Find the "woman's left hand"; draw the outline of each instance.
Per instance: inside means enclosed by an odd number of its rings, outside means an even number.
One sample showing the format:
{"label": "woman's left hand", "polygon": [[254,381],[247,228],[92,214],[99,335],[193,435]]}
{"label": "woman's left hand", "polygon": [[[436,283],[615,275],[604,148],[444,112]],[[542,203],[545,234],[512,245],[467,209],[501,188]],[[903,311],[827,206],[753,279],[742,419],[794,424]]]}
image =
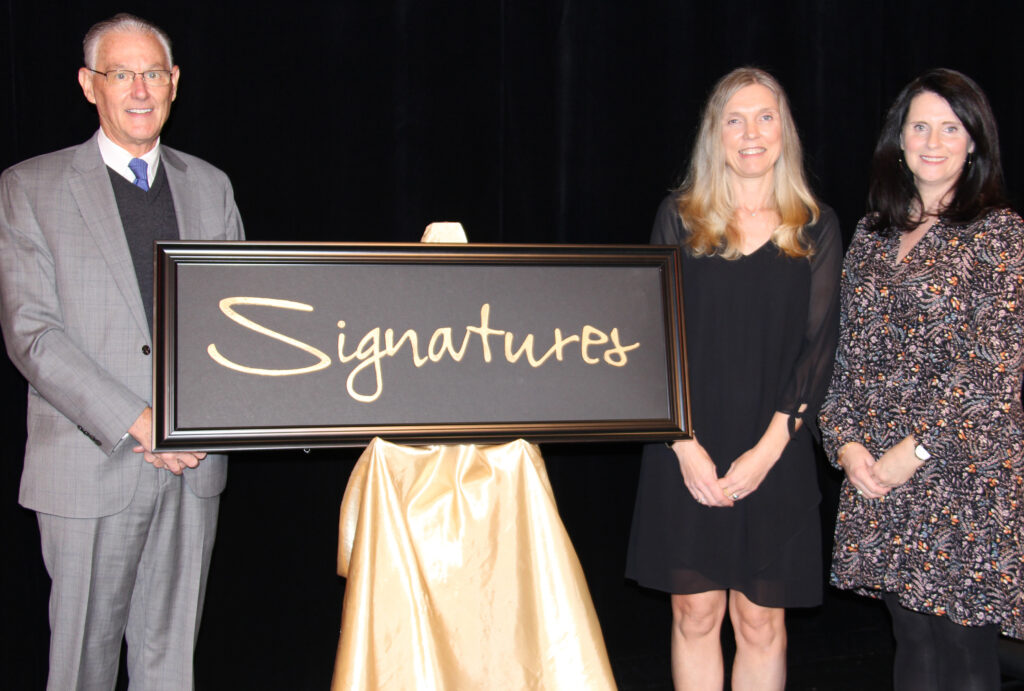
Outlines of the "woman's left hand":
{"label": "woman's left hand", "polygon": [[916,441],[913,436],[908,436],[886,451],[872,467],[871,472],[875,480],[881,485],[892,488],[905,484],[924,463],[915,454]]}
{"label": "woman's left hand", "polygon": [[756,490],[780,457],[789,440],[789,415],[777,411],[773,416],[766,430],[756,444],[733,461],[725,475],[719,481],[719,485],[726,496],[735,501],[744,498]]}
{"label": "woman's left hand", "polygon": [[735,501],[744,498],[756,490],[767,475],[777,459],[757,446],[745,452],[733,461],[725,475],[719,480],[719,484],[725,494]]}

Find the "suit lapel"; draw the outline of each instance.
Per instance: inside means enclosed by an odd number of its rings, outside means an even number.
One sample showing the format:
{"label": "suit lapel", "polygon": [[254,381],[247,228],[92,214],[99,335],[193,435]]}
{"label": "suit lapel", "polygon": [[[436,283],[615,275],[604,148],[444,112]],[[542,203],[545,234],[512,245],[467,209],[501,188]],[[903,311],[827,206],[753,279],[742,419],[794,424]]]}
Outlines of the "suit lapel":
{"label": "suit lapel", "polygon": [[181,240],[201,239],[202,235],[199,218],[195,212],[196,204],[196,193],[193,187],[194,183],[193,176],[188,174],[188,165],[172,150],[162,145],[161,150],[161,160],[171,191],[179,232],[179,236]]}
{"label": "suit lapel", "polygon": [[134,267],[106,166],[103,162],[95,137],[79,147],[72,163],[74,170],[69,180],[69,186],[78,206],[85,225],[99,247],[109,270],[110,275],[125,299],[133,318],[144,334],[150,335],[150,328],[146,319]]}

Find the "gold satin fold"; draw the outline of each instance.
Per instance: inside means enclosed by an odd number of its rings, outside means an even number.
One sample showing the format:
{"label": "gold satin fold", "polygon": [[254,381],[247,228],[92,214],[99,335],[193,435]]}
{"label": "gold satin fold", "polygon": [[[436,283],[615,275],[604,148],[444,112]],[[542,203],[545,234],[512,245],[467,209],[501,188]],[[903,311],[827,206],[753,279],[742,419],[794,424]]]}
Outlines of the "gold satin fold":
{"label": "gold satin fold", "polygon": [[338,570],[347,579],[341,631],[332,689],[458,690],[493,689],[615,689],[601,632],[579,561],[559,517],[540,449],[522,440],[498,446],[465,445],[414,447],[396,445],[377,438],[370,443],[353,470],[341,506]]}

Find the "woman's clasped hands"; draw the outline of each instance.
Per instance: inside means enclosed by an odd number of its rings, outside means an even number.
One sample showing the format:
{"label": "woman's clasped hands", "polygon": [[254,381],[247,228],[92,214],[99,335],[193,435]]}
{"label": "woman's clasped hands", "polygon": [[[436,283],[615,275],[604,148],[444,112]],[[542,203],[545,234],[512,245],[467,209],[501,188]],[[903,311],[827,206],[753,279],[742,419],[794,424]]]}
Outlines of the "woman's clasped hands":
{"label": "woman's clasped hands", "polygon": [[696,501],[704,506],[723,507],[731,507],[738,501],[755,491],[774,464],[774,460],[756,447],[745,452],[736,459],[722,478],[718,477],[716,466],[704,447],[695,439],[674,442],[672,448],[677,457],[685,486]]}
{"label": "woman's clasped hands", "polygon": [[853,442],[845,444],[840,450],[838,456],[839,465],[844,470],[849,481],[859,494],[870,499],[876,499],[886,495],[894,488],[906,483],[923,463],[914,453],[916,442],[912,436],[908,436],[885,452],[877,460],[861,443]]}

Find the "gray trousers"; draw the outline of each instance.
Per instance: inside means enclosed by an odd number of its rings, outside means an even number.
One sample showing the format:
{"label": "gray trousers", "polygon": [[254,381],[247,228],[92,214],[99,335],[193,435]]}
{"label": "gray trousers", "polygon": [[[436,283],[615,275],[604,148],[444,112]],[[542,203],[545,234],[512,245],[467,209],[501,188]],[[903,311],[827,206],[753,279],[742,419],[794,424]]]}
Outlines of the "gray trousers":
{"label": "gray trousers", "polygon": [[123,637],[127,640],[127,667],[131,691],[187,691],[193,688],[193,653],[198,633],[210,559],[215,537],[219,497],[196,498],[182,478],[144,462],[133,501],[121,512],[100,518],[80,519],[37,513],[44,561],[52,581],[49,610],[51,632],[48,691],[111,691],[115,686]]}

